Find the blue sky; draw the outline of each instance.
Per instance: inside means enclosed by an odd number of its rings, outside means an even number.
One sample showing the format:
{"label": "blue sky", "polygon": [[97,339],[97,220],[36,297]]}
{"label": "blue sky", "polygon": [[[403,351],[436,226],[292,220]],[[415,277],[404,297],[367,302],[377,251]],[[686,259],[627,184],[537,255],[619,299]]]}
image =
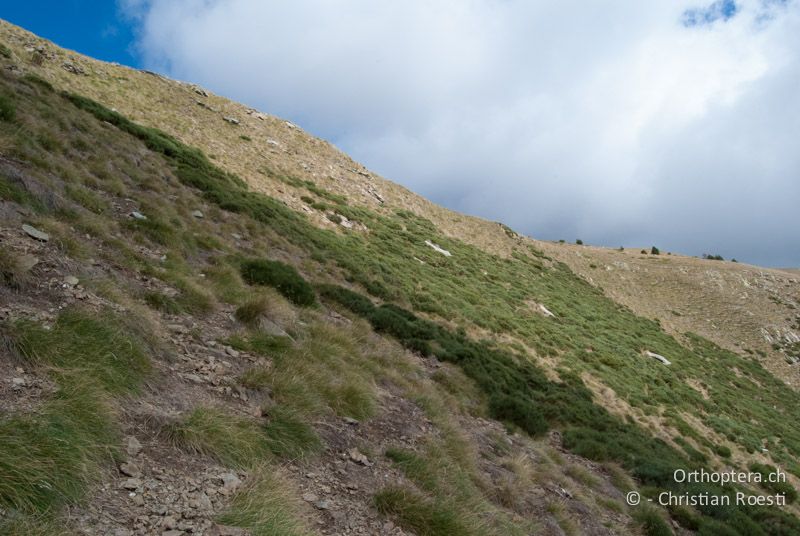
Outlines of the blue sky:
{"label": "blue sky", "polygon": [[331,142],[372,170],[448,208],[508,224],[517,231],[539,239],[563,239],[613,247],[650,247],[693,255],[708,253],[762,265],[800,267],[800,153],[796,149],[800,126],[800,0],[615,0],[603,3],[580,0],[383,0],[122,0],[102,2],[9,0],[0,3],[0,16],[65,47],[101,59],[159,72],[176,79],[198,83],[214,92],[291,121]]}
{"label": "blue sky", "polygon": [[106,61],[112,61],[135,67],[140,66],[136,56],[131,53],[134,37],[131,21],[122,16],[116,1],[47,0],[43,1],[31,0],[8,0],[0,3],[0,17],[52,41],[61,46]]}

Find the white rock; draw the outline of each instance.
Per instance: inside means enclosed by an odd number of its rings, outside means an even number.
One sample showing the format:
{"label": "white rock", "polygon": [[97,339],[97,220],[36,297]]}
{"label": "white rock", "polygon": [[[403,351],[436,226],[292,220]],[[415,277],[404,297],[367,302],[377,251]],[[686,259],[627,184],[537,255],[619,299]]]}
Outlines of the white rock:
{"label": "white rock", "polygon": [[194,210],[192,213],[192,216],[198,219],[203,219],[204,217],[204,215],[202,211],[198,210]]}
{"label": "white rock", "polygon": [[138,220],[147,220],[147,217],[141,213],[137,211],[133,211],[128,215],[131,217]]}
{"label": "white rock", "polygon": [[645,355],[659,361],[665,365],[671,365],[671,362],[665,358],[665,357],[650,351],[644,351]]}
{"label": "white rock", "polygon": [[46,233],[32,226],[26,224],[22,224],[22,229],[29,237],[45,242],[49,241],[49,235]]}
{"label": "white rock", "polygon": [[436,251],[448,257],[452,256],[452,255],[449,251],[442,248],[437,244],[434,243],[429,240],[425,240],[425,244],[432,248]]}

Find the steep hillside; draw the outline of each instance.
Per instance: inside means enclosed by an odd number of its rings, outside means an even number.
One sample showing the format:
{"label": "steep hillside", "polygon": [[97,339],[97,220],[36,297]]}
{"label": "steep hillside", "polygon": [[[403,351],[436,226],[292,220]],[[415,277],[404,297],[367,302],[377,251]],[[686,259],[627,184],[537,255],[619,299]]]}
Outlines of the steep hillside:
{"label": "steep hillside", "polygon": [[[630,269],[633,290],[622,291],[629,280],[591,276],[614,252],[534,242],[498,224],[451,213],[365,170],[334,148],[291,125],[178,82],[77,56],[4,23],[0,27],[0,259],[2,318],[0,409],[0,530],[14,534],[246,534],[563,534],[669,533],[792,534],[800,530],[794,488],[800,473],[800,396],[773,375],[777,356],[794,353],[796,346],[762,350],[747,336],[733,340],[737,330],[698,327],[687,299],[667,311],[680,321],[667,322],[662,305],[694,291],[672,272],[688,259],[649,260],[627,252],[629,266],[667,265],[651,301],[644,290],[653,271]],[[788,506],[632,508],[623,499],[633,489],[652,499],[661,492],[784,495]],[[769,474],[777,467],[789,473],[789,483],[696,486],[673,481],[675,469],[733,469]],[[795,304],[797,283],[787,272],[770,288],[767,276],[748,276],[754,292]],[[749,331],[775,312],[756,300]],[[702,313],[727,326],[727,301]]]}
{"label": "steep hillside", "polygon": [[665,330],[677,337],[690,330],[731,351],[756,358],[771,372],[796,389],[800,384],[798,365],[800,357],[800,278],[796,270],[776,270],[734,262],[695,258],[674,254],[650,255],[650,249],[630,248],[622,250],[540,242],[539,247],[594,285],[603,289],[608,296],[644,317],[658,319]]}

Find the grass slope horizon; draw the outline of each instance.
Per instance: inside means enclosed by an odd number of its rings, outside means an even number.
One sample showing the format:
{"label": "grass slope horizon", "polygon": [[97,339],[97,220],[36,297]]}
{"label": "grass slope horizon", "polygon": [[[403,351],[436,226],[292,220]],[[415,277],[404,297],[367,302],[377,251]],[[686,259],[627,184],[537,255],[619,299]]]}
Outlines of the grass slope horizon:
{"label": "grass slope horizon", "polygon": [[[800,434],[794,426],[799,413],[798,394],[764,368],[757,359],[730,352],[693,333],[672,336],[655,320],[644,318],[615,302],[568,267],[502,226],[499,231],[512,241],[505,251],[488,251],[461,240],[419,213],[380,202],[374,210],[283,169],[267,168],[262,174],[274,183],[300,191],[311,211],[299,211],[252,187],[200,151],[159,130],[143,126],[85,96],[56,89],[37,75],[23,72],[4,76],[4,134],[11,160],[38,168],[44,182],[55,180],[81,212],[67,210],[28,183],[4,174],[3,200],[31,210],[30,223],[57,229],[60,222],[103,238],[109,248],[124,251],[129,268],[181,287],[178,298],[144,297],[145,303],[159,310],[199,315],[214,306],[191,283],[211,256],[252,284],[272,286],[297,307],[314,307],[318,300],[365,319],[375,332],[392,337],[413,353],[456,364],[485,397],[488,414],[535,438],[557,429],[569,451],[597,462],[615,462],[627,470],[647,497],[662,491],[732,493],[712,486],[686,488],[671,481],[671,472],[679,468],[769,470],[777,466],[788,472],[793,484],[800,475]],[[100,167],[92,170],[89,179],[64,166],[77,157],[94,161],[91,138],[65,143],[76,131],[94,133],[95,127],[79,126],[91,118],[102,128],[113,128],[157,157],[188,195],[195,195],[220,211],[248,221],[249,233],[265,233],[280,249],[293,252],[278,259],[263,259],[267,250],[236,251],[218,230],[191,238],[192,223],[170,214],[169,202],[139,199],[146,218],[124,223],[136,241],[163,249],[174,264],[158,270],[104,233],[97,224],[110,216],[101,199],[119,188]],[[709,533],[788,534],[800,529],[794,505],[784,510],[759,507],[709,508],[671,508],[668,515],[685,529]],[[381,495],[377,506],[418,532],[433,524],[439,513],[422,523],[398,508],[397,490]],[[24,333],[37,329],[22,323],[7,327],[7,336],[20,355],[37,358]],[[87,255],[77,232],[63,229],[67,256]],[[670,530],[657,514],[647,511],[640,523],[653,534]],[[51,499],[31,497],[28,502],[5,502],[16,509],[34,511]],[[176,187],[155,176],[138,185],[144,192]],[[258,306],[239,302],[241,320],[257,317]],[[417,462],[397,452],[390,457],[406,472]],[[665,355],[673,363],[668,367],[646,356],[646,351]],[[780,489],[762,488],[756,492],[793,494],[792,485]],[[431,241],[451,254],[446,257],[425,243]],[[117,392],[111,384],[93,394]],[[73,392],[70,382],[63,379],[62,391]],[[6,61],[21,53],[7,48]],[[1,497],[6,501],[16,493],[13,489]],[[127,196],[142,197],[134,188]],[[69,370],[73,362],[58,364]]]}

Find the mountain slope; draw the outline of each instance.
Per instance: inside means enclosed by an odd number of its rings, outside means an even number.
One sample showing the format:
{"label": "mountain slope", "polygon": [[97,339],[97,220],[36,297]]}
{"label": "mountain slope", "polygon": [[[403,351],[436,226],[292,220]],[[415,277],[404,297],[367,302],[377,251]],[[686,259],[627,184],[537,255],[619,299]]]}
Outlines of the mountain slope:
{"label": "mountain slope", "polygon": [[[797,394],[751,358],[726,351],[672,323],[667,330],[619,305],[570,270],[569,247],[535,243],[498,224],[453,214],[367,172],[331,147],[278,120],[159,76],[79,58],[3,23],[4,62],[3,99],[10,111],[3,124],[3,243],[8,373],[22,363],[23,403],[9,402],[3,426],[47,434],[48,422],[67,419],[66,430],[103,449],[83,449],[55,466],[66,471],[57,494],[28,493],[43,462],[52,463],[52,452],[25,452],[25,435],[0,446],[31,467],[22,480],[0,492],[12,527],[53,521],[36,515],[58,504],[78,509],[76,531],[105,533],[109,515],[144,532],[209,528],[213,520],[269,533],[268,523],[285,523],[283,531],[309,532],[318,518],[326,531],[343,532],[353,516],[359,529],[377,533],[395,530],[422,534],[530,532],[532,522],[544,531],[633,532],[637,524],[669,530],[654,510],[629,511],[619,501],[629,485],[686,492],[670,478],[674,468],[747,468],[753,463],[777,465],[798,474]],[[789,508],[671,509],[674,527],[778,532],[798,525]],[[142,438],[145,448],[131,455],[137,470],[111,481],[120,492],[90,508],[73,506],[83,492],[106,498],[96,482],[109,479],[104,452],[121,461],[119,434]],[[113,355],[113,333],[124,333],[134,374],[120,386],[112,382],[118,363],[84,363],[95,355]],[[104,422],[91,427],[82,414],[54,403],[62,400],[92,403],[110,413]],[[182,483],[178,510],[159,510],[175,500],[149,481]],[[87,356],[79,341],[101,330],[106,320],[113,328],[96,342],[101,349]],[[662,301],[640,298],[629,305],[636,312],[659,311]],[[255,519],[266,504],[279,504],[282,520]],[[83,388],[72,375],[97,368],[99,377]],[[48,232],[54,239],[41,244],[22,223]],[[503,420],[520,433],[509,435],[488,416]],[[673,363],[666,367],[645,352],[663,354]],[[626,484],[620,465],[637,479]],[[67,295],[64,313],[52,310]],[[248,484],[233,495],[241,478]]]}

